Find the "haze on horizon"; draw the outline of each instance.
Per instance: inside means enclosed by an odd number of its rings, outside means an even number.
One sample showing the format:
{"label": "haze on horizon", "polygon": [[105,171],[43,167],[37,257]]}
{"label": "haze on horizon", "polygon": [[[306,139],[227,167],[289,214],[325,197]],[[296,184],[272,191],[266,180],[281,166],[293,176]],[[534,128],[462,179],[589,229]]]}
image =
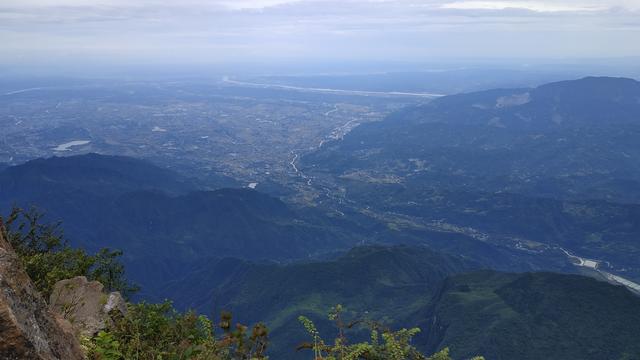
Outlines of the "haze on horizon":
{"label": "haze on horizon", "polygon": [[493,0],[489,1],[463,0],[188,0],[172,3],[156,0],[4,0],[0,6],[0,65],[9,66],[21,65],[56,66],[93,63],[98,64],[208,64],[307,62],[418,62],[442,59],[528,59],[619,58],[640,56],[640,0],[593,1],[589,0]]}

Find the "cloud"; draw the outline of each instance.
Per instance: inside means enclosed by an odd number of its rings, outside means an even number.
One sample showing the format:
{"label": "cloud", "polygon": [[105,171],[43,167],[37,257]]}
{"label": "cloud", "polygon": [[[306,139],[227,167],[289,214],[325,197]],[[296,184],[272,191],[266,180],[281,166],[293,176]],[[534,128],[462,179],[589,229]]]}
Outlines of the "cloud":
{"label": "cloud", "polygon": [[259,9],[265,9],[271,7],[287,4],[293,3],[301,0],[234,0],[230,1],[221,1],[220,4],[225,7],[229,9],[236,10]]}
{"label": "cloud", "polygon": [[519,1],[456,1],[458,2],[444,3],[441,7],[445,9],[476,10],[494,10],[517,9],[521,9],[539,12],[584,12],[603,11],[609,8],[605,6],[589,5],[567,4],[556,2],[541,2]]}
{"label": "cloud", "polygon": [[640,2],[635,0],[629,1],[600,1],[596,2],[582,1],[533,1],[522,0],[518,1],[506,0],[489,1],[477,0],[463,0],[461,1],[454,1],[443,3],[441,7],[447,9],[472,10],[495,10],[520,9],[544,13],[561,12],[602,12],[617,8],[631,10],[637,10],[640,6]]}
{"label": "cloud", "polygon": [[154,61],[236,61],[247,58],[279,60],[304,59],[417,60],[438,57],[486,57],[531,56],[544,57],[591,56],[623,56],[640,55],[640,42],[634,40],[640,36],[640,0],[591,1],[569,0],[546,1],[542,0],[481,1],[467,0],[182,0],[178,2],[157,0],[3,0],[0,6],[0,62],[61,58],[88,59],[99,58],[144,61],[152,57]]}

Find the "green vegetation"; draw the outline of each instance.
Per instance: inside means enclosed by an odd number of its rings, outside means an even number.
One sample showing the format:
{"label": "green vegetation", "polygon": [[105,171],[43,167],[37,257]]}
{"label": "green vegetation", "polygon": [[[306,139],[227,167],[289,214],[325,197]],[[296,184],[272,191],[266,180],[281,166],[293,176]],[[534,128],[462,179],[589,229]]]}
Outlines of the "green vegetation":
{"label": "green vegetation", "polygon": [[85,341],[85,346],[90,359],[101,360],[120,360],[124,359],[147,360],[165,359],[222,360],[230,359],[241,360],[266,359],[268,332],[264,324],[256,324],[249,333],[247,327],[239,324],[233,326],[230,313],[223,313],[218,326],[223,334],[217,338],[214,332],[215,325],[205,316],[199,316],[193,312],[180,313],[173,308],[170,302],[152,304],[144,303],[130,304],[127,315],[116,319],[108,329]]}
{"label": "green vegetation", "polygon": [[[106,329],[83,343],[91,360],[135,360],[184,359],[243,360],[266,359],[268,355],[278,359],[297,359],[311,351],[317,360],[448,360],[452,357],[469,359],[479,353],[496,360],[519,359],[634,359],[640,357],[640,299],[626,289],[582,276],[547,273],[510,274],[491,271],[474,271],[475,264],[423,248],[401,247],[363,247],[354,249],[338,260],[303,264],[277,265],[224,262],[219,266],[231,268],[236,275],[226,277],[219,290],[208,295],[218,300],[216,313],[223,315],[217,323],[192,311],[180,312],[169,302],[129,304],[127,315],[115,315]],[[55,279],[80,275],[103,281],[115,289],[127,290],[123,266],[118,263],[119,253],[105,250],[93,256],[72,248],[62,241],[58,226],[41,225],[42,216],[35,211],[14,210],[8,222],[11,226],[8,234],[34,281],[43,292],[50,289]],[[241,324],[265,321],[250,328],[233,322],[230,314],[222,309],[234,310]],[[324,313],[330,302],[347,304],[349,311],[337,305],[326,320]],[[319,334],[329,334],[337,326],[335,340],[325,341]],[[312,341],[300,344],[305,328]],[[185,286],[198,287],[198,283],[189,281]]]}
{"label": "green vegetation", "polygon": [[43,224],[42,220],[44,215],[34,208],[27,210],[14,208],[7,219],[8,238],[13,248],[20,257],[27,272],[33,281],[37,289],[48,299],[56,282],[78,276],[85,276],[90,280],[101,281],[107,291],[119,291],[126,297],[137,291],[137,287],[128,283],[124,275],[124,266],[118,261],[123,252],[104,248],[94,255],[87,254],[84,250],[72,248],[63,238],[58,224]]}
{"label": "green vegetation", "polygon": [[[91,338],[83,338],[81,341],[89,360],[266,360],[269,332],[263,323],[255,324],[249,332],[248,327],[239,323],[234,325],[230,313],[222,311],[219,323],[215,324],[206,316],[190,311],[178,312],[168,300],[160,304],[140,303],[129,303],[126,315],[112,313],[112,322],[104,329]],[[43,215],[35,209],[27,211],[15,208],[7,220],[8,230],[7,235],[16,252],[21,258],[31,278],[43,295],[48,296],[57,281],[80,275],[102,282],[109,291],[117,290],[129,293],[136,290],[125,281],[123,265],[118,261],[122,252],[103,249],[94,255],[72,248],[63,240],[58,224],[42,224]],[[299,349],[312,348],[317,355],[314,359],[339,360],[449,360],[448,348],[428,358],[410,344],[412,337],[420,331],[416,328],[396,331],[384,330],[373,322],[366,322],[371,325],[371,341],[349,344],[344,331],[363,321],[357,321],[348,325],[343,321],[342,308],[339,304],[331,312],[329,318],[338,325],[339,334],[332,345],[327,345],[319,336],[312,321],[303,316],[299,318],[314,337],[314,345],[302,344]],[[454,262],[450,266],[465,266]],[[379,254],[379,250],[373,250],[373,255]],[[221,334],[215,332],[218,327]]]}
{"label": "green vegetation", "polygon": [[[143,302],[138,304],[129,304],[126,316],[115,316],[113,323],[94,337],[82,341],[90,359],[101,360],[125,360],[194,359],[233,360],[266,359],[267,338],[268,332],[264,324],[256,324],[249,334],[246,326],[238,324],[233,327],[230,313],[223,313],[219,326],[223,332],[222,337],[215,337],[212,322],[205,316],[199,316],[193,312],[181,313],[175,310],[170,302],[151,304]],[[48,298],[56,282],[77,276],[85,276],[89,279],[101,282],[107,291],[120,291],[125,294],[131,294],[138,289],[128,284],[124,275],[124,266],[118,261],[123,252],[101,249],[96,255],[89,255],[84,250],[72,248],[63,240],[59,224],[43,224],[43,214],[34,209],[26,211],[15,207],[7,219],[7,236],[15,251],[21,259],[28,274],[42,295]]]}
{"label": "green vegetation", "polygon": [[[337,260],[310,263],[281,265],[247,264],[233,267],[235,274],[221,282],[207,275],[181,285],[176,292],[186,299],[190,287],[195,290],[200,283],[222,283],[209,299],[216,299],[200,309],[231,309],[241,322],[264,321],[271,330],[270,354],[279,360],[298,360],[301,356],[292,350],[306,334],[297,321],[300,314],[311,320],[320,334],[332,336],[335,324],[324,316],[327,309],[336,304],[344,305],[342,312],[348,319],[361,319],[363,325],[376,321],[391,329],[418,328],[425,330],[414,335],[413,345],[425,355],[450,347],[452,357],[464,359],[480,354],[490,359],[503,360],[519,359],[528,360],[546,359],[550,360],[621,359],[624,354],[640,359],[640,299],[624,288],[583,276],[552,273],[524,273],[514,274],[479,270],[453,258],[421,247],[378,247],[368,246],[354,249]],[[371,329],[364,326],[355,326],[349,329],[350,344],[369,342]]]}
{"label": "green vegetation", "polygon": [[549,359],[640,359],[640,299],[623,287],[615,286],[584,276],[549,273],[506,274],[490,270],[452,276],[447,280],[430,305],[412,316],[419,321],[412,326],[429,327],[430,331],[417,336],[418,343],[426,344],[425,351],[449,346],[453,357],[466,358],[480,352],[489,359],[504,360],[515,359],[526,360]]}
{"label": "green vegetation", "polygon": [[[298,316],[303,315],[312,320],[321,332],[329,334],[335,325],[326,318],[326,310],[337,304],[345,305],[345,314],[352,317],[364,316],[383,323],[392,328],[400,328],[409,322],[404,320],[411,313],[427,305],[432,296],[446,277],[452,274],[470,271],[478,268],[473,262],[435,252],[425,247],[398,246],[394,247],[372,246],[363,246],[351,250],[337,260],[283,265],[261,264],[246,264],[235,267],[232,275],[220,282],[210,275],[191,279],[176,285],[174,289],[168,289],[167,294],[177,294],[176,304],[189,304],[188,299],[207,299],[197,309],[201,311],[213,311],[232,310],[241,322],[263,321],[270,327],[272,341],[271,354],[279,360],[299,359],[299,355],[292,350],[299,344],[299,339],[305,336],[304,330],[298,324]],[[216,291],[205,294],[199,287],[202,283],[221,284]],[[353,338],[359,341],[368,338],[367,329],[354,329]]]}
{"label": "green vegetation", "polygon": [[[223,312],[218,324],[214,325],[209,318],[191,312],[181,313],[176,311],[169,302],[158,304],[130,304],[128,314],[118,319],[105,331],[100,332],[92,339],[86,339],[84,343],[90,360],[121,360],[125,359],[144,360],[169,359],[212,360],[267,360],[268,331],[265,325],[261,323],[255,324],[249,333],[246,326],[239,324],[232,326],[231,313]],[[360,320],[345,322],[342,315],[343,308],[339,304],[330,311],[329,318],[337,325],[338,335],[331,343],[324,342],[312,321],[301,315],[299,319],[312,337],[313,342],[303,343],[298,346],[298,351],[309,350],[314,351],[314,360],[451,360],[448,347],[429,357],[423,354],[411,344],[412,337],[421,330],[417,328],[392,331],[375,322]],[[369,326],[371,333],[370,341],[350,343],[346,333],[356,326],[362,324]],[[217,336],[214,331],[218,327],[222,335]],[[483,357],[475,357],[471,360],[483,360]]]}
{"label": "green vegetation", "polygon": [[[300,316],[299,320],[313,339],[313,342],[300,345],[298,349],[308,349],[313,350],[315,360],[321,359],[332,360],[451,360],[448,347],[429,357],[425,356],[411,344],[412,338],[420,332],[420,328],[404,329],[393,331],[385,328],[378,323],[359,319],[348,322],[343,318],[343,309],[342,305],[336,305],[329,314],[329,319],[335,323],[339,333],[333,344],[327,343],[322,339],[314,323],[304,316]],[[346,332],[360,324],[365,324],[369,326],[371,340],[350,344]],[[471,360],[485,360],[481,357],[475,357]]]}

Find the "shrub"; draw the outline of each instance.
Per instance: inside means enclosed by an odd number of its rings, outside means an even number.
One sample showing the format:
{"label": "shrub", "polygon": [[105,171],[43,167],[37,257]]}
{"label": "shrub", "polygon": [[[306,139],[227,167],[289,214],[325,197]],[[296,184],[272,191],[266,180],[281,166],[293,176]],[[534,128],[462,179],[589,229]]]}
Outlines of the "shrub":
{"label": "shrub", "polygon": [[[329,312],[329,319],[334,322],[338,331],[338,337],[331,343],[326,343],[320,336],[313,322],[304,316],[300,316],[299,320],[311,336],[313,341],[301,344],[297,350],[308,349],[314,351],[314,360],[436,360],[451,360],[448,348],[443,350],[431,356],[424,355],[411,344],[411,340],[421,330],[416,328],[393,331],[382,326],[378,323],[366,320],[358,319],[346,323],[342,316],[343,309],[341,305],[337,305]],[[346,334],[348,330],[361,325],[369,326],[371,336],[369,341],[350,344]],[[471,360],[484,360],[481,356]]]}
{"label": "shrub", "polygon": [[[146,303],[130,304],[128,314],[115,320],[106,333],[109,337],[109,344],[117,344],[117,354],[121,356],[107,359],[112,360],[128,359],[135,360],[178,359],[209,360],[250,360],[267,359],[265,353],[267,346],[268,331],[263,324],[255,325],[250,334],[247,327],[239,324],[232,326],[231,314],[223,313],[219,324],[222,334],[219,338],[215,336],[213,323],[205,316],[199,316],[192,312],[180,313],[173,308],[169,301],[159,304],[150,304]],[[94,345],[90,354],[91,359],[100,360],[105,359],[100,351],[111,348],[103,346],[105,336],[100,334],[91,341]]]}

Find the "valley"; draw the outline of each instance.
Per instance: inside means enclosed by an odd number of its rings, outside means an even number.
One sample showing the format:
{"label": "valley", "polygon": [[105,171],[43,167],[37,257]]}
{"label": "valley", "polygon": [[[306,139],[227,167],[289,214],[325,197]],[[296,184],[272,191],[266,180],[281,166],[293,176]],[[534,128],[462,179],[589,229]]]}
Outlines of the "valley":
{"label": "valley", "polygon": [[[601,265],[602,261],[598,260],[581,258],[581,257],[571,254],[564,249],[560,248],[574,264],[575,266],[582,267],[592,270],[600,274],[603,278],[612,283],[624,286],[630,290],[640,295],[640,284],[636,283],[625,278],[624,277],[612,274],[601,269]],[[607,262],[608,267],[612,266]]]}
{"label": "valley", "polygon": [[640,41],[640,0],[344,0],[3,0],[0,11],[0,360],[640,360]]}
{"label": "valley", "polygon": [[[145,82],[114,86],[103,84],[48,88],[9,94],[1,98],[7,132],[0,136],[0,207],[6,212],[16,205],[34,217],[42,210],[51,221],[62,221],[69,244],[94,252],[106,247],[122,250],[129,280],[143,287],[133,300],[159,302],[170,297],[178,310],[194,309],[205,315],[231,309],[244,324],[264,320],[273,331],[272,353],[281,360],[301,358],[289,351],[304,334],[297,324],[299,314],[311,318],[322,332],[331,332],[326,310],[341,303],[352,317],[367,314],[391,326],[419,326],[433,331],[420,338],[420,349],[432,353],[451,343],[458,358],[481,353],[509,360],[529,332],[538,334],[537,344],[557,344],[546,332],[575,325],[573,320],[546,318],[556,309],[543,301],[561,304],[568,319],[576,316],[564,301],[581,298],[580,306],[599,309],[585,320],[584,337],[568,346],[573,354],[581,354],[580,343],[603,335],[592,325],[608,314],[618,323],[629,327],[629,320],[605,306],[602,293],[627,307],[636,306],[640,277],[640,208],[636,184],[640,184],[640,170],[630,158],[640,151],[633,139],[640,131],[635,116],[640,109],[640,85],[631,79],[587,78],[526,89],[505,89],[438,97],[318,88],[238,82]],[[491,331],[483,335],[478,330],[482,318],[491,319]],[[540,309],[528,307],[528,295],[543,299]],[[467,325],[457,313],[478,315]],[[624,342],[619,348],[633,352],[638,350]],[[531,322],[534,315],[554,324]],[[599,110],[582,108],[597,100]],[[588,351],[608,356],[599,346]],[[354,331],[357,340],[366,333]]]}
{"label": "valley", "polygon": [[[426,229],[442,233],[456,233],[521,253],[538,254],[542,259],[559,256],[559,245],[573,252],[604,259],[615,266],[614,274],[636,281],[640,281],[638,234],[640,221],[637,203],[637,191],[640,178],[638,164],[627,156],[640,150],[634,139],[640,129],[636,115],[640,109],[636,100],[640,95],[640,83],[628,79],[587,78],[549,84],[534,89],[494,90],[450,96],[393,113],[383,121],[361,125],[341,140],[301,158],[298,168],[313,179],[315,184],[326,188],[327,200],[386,222],[391,226],[418,231]],[[523,92],[527,93],[526,101],[516,101],[504,106],[506,98],[520,99]],[[501,118],[504,126],[495,127],[495,118]],[[566,120],[561,123],[553,122],[554,115]]]}
{"label": "valley", "polygon": [[[1,100],[5,106],[7,130],[0,139],[0,156],[9,166],[31,158],[89,153],[118,154],[145,159],[189,177],[191,191],[219,189],[225,187],[245,187],[275,196],[305,213],[310,208],[320,216],[329,216],[329,222],[346,222],[359,229],[351,244],[404,242],[426,244],[442,249],[452,246],[439,239],[457,236],[503,252],[504,268],[497,260],[486,265],[503,270],[521,258],[522,268],[574,271],[557,247],[611,261],[613,274],[633,281],[640,280],[640,268],[635,260],[640,250],[632,239],[638,235],[637,205],[621,203],[620,197],[634,198],[633,184],[640,182],[636,167],[623,154],[635,154],[638,150],[628,138],[634,133],[617,134],[605,129],[601,136],[603,142],[619,142],[610,153],[578,153],[559,156],[544,165],[529,159],[544,158],[568,146],[582,146],[576,137],[570,145],[554,145],[541,152],[553,137],[568,139],[573,128],[590,135],[599,128],[579,106],[581,99],[563,99],[563,116],[578,124],[547,122],[549,92],[566,97],[571,86],[586,88],[584,97],[606,103],[605,94],[588,92],[599,80],[615,92],[638,90],[636,85],[623,79],[590,79],[546,85],[528,91],[527,101],[510,102],[505,99],[523,90],[495,90],[437,98],[403,96],[396,91],[391,98],[378,90],[366,93],[314,91],[326,88],[283,85],[272,79],[262,84],[224,78],[220,81],[137,82],[116,86],[98,83],[9,91]],[[611,106],[621,106],[616,124],[631,129],[636,125],[627,119],[634,106],[633,101],[615,99]],[[618,174],[607,168],[615,158],[626,172]],[[495,127],[490,120],[498,116],[511,127]],[[626,248],[623,253],[607,245],[612,241]],[[588,162],[575,160],[577,156],[591,156]],[[469,254],[479,259],[487,254]],[[371,233],[370,227],[385,229]],[[528,119],[541,118],[534,124]]]}

